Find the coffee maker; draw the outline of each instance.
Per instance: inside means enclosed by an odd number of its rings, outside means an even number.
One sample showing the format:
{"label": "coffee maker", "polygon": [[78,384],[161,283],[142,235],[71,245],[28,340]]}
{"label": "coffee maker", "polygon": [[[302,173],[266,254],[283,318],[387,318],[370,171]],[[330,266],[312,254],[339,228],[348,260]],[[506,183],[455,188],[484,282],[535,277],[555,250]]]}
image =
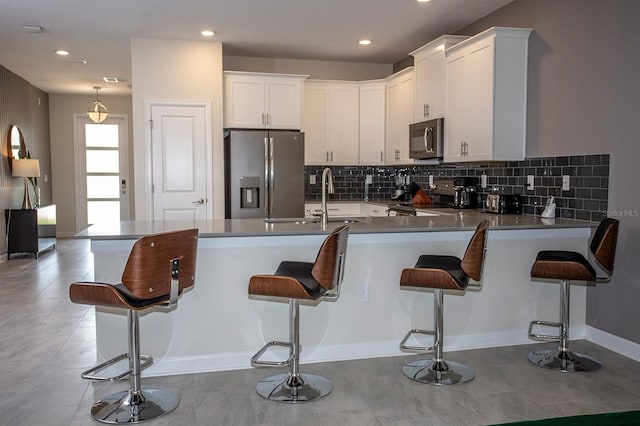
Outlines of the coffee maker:
{"label": "coffee maker", "polygon": [[453,207],[460,209],[474,209],[478,207],[478,196],[477,192],[478,178],[474,176],[472,177],[458,177],[454,178],[454,200]]}

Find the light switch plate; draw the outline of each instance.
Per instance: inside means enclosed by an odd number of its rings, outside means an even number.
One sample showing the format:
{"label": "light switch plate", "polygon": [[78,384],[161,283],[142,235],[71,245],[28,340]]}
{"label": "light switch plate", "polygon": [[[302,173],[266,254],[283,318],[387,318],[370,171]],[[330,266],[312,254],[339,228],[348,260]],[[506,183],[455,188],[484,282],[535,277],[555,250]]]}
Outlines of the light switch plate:
{"label": "light switch plate", "polygon": [[534,190],[534,175],[527,175],[527,190]]}
{"label": "light switch plate", "polygon": [[481,188],[486,188],[487,186],[487,176],[486,174],[482,174],[481,177]]}
{"label": "light switch plate", "polygon": [[429,186],[432,186],[434,183],[434,177],[433,175],[429,175],[428,178],[428,182]]}
{"label": "light switch plate", "polygon": [[563,175],[562,178],[562,190],[565,191],[569,191],[570,189],[570,175]]}
{"label": "light switch plate", "polygon": [[309,184],[311,185],[315,185],[316,183],[316,176],[317,175],[313,174],[309,176]]}
{"label": "light switch plate", "polygon": [[370,184],[374,183],[373,182],[373,176],[371,175],[366,175],[365,178],[365,183]]}

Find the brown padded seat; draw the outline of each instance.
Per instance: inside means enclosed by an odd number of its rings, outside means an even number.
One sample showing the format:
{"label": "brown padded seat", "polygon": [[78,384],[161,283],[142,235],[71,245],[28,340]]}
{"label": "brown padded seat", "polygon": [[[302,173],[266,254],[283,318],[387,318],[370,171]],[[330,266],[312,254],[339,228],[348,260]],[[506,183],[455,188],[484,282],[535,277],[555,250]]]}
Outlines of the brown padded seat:
{"label": "brown padded seat", "polygon": [[334,287],[333,281],[336,265],[335,259],[338,248],[338,241],[339,233],[347,226],[342,226],[334,231],[324,242],[319,251],[315,262],[282,261],[273,275],[255,275],[250,278],[248,293],[254,295],[299,299],[318,300]]}
{"label": "brown padded seat", "polygon": [[81,304],[137,310],[143,310],[155,305],[166,303],[170,293],[171,278],[171,260],[177,253],[181,254],[180,259],[179,295],[186,288],[191,287],[194,283],[197,241],[198,229],[192,229],[145,236],[137,241],[131,251],[122,276],[122,283],[113,285],[105,283],[89,282],[76,282],[71,284],[69,291],[71,302]]}
{"label": "brown padded seat", "polygon": [[413,268],[407,268],[402,271],[400,282],[401,287],[441,288],[443,289],[462,290],[466,288],[469,282],[470,278],[478,281],[480,277],[488,221],[483,221],[477,228],[465,252],[463,260],[453,256],[431,255],[421,255]]}
{"label": "brown padded seat", "polygon": [[568,280],[575,280],[594,281],[596,277],[596,271],[581,253],[566,251],[540,251],[531,269],[531,277]]}

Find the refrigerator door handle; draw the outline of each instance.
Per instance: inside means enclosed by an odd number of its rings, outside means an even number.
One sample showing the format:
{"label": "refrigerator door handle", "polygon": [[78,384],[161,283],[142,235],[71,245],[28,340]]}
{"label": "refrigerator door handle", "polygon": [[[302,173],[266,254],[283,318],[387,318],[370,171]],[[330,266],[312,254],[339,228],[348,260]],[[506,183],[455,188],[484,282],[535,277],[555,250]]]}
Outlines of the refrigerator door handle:
{"label": "refrigerator door handle", "polygon": [[269,191],[268,189],[269,195],[269,216],[267,217],[272,217],[272,213],[274,210],[274,200],[275,198],[274,193],[275,189],[274,182],[274,144],[273,137],[268,138],[269,152]]}
{"label": "refrigerator door handle", "polygon": [[[269,181],[270,170],[269,147],[269,140],[266,136],[264,139],[264,178],[265,186]],[[264,205],[265,213],[265,217],[270,218],[270,208],[269,201],[271,197],[269,193],[270,185],[265,187],[266,194]]]}

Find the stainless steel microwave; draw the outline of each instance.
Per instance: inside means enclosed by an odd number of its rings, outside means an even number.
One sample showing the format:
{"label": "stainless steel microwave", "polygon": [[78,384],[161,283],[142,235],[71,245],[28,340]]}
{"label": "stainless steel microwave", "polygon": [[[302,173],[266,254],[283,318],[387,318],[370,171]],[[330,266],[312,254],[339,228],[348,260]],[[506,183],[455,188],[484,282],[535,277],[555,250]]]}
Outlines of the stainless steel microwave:
{"label": "stainless steel microwave", "polygon": [[439,118],[411,124],[409,131],[409,157],[413,159],[426,159],[439,158],[443,157],[444,118]]}

